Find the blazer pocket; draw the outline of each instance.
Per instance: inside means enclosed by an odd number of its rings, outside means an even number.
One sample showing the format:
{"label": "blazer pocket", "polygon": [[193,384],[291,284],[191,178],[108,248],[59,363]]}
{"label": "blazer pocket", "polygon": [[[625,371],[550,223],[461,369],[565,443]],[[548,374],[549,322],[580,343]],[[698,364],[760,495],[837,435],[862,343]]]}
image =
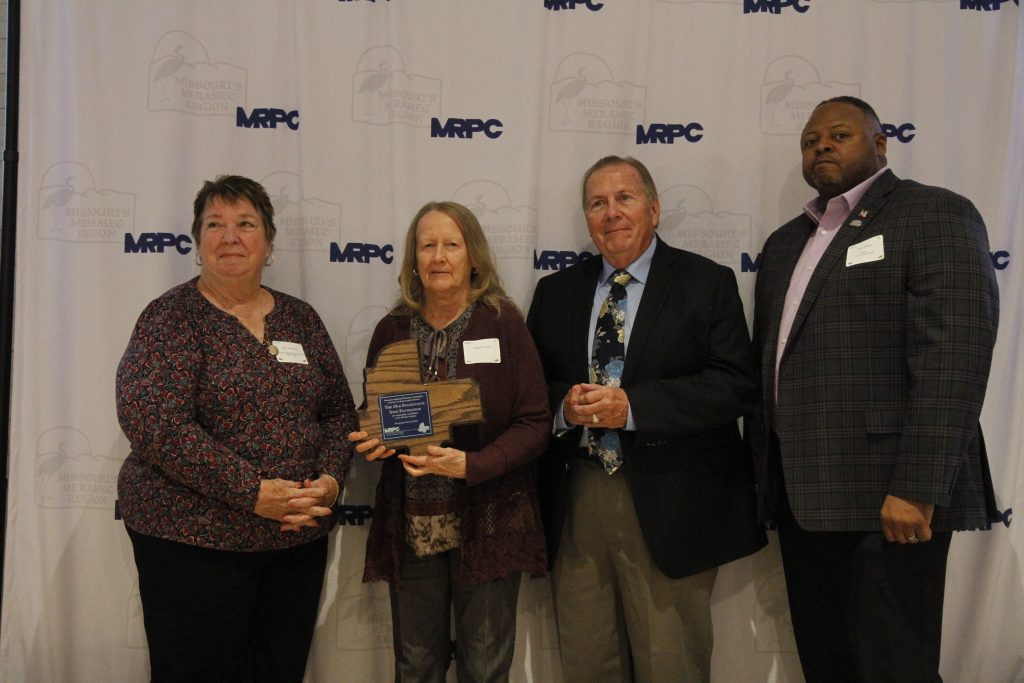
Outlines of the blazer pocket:
{"label": "blazer pocket", "polygon": [[630,469],[651,474],[675,472],[685,472],[703,474],[712,474],[737,470],[738,466],[749,465],[749,457],[738,436],[732,439],[721,439],[710,442],[695,443],[686,439],[646,441],[631,449],[626,450],[625,457]]}
{"label": "blazer pocket", "polygon": [[892,410],[870,410],[865,412],[865,431],[869,434],[887,435],[900,434],[902,429],[902,415],[900,411]]}
{"label": "blazer pocket", "polygon": [[880,297],[879,301],[901,301],[905,295],[904,270],[893,265],[892,261],[899,259],[899,254],[886,254],[886,260],[861,263],[850,266],[841,263],[837,265],[838,272],[827,280],[826,288],[829,294],[840,296],[861,296]]}

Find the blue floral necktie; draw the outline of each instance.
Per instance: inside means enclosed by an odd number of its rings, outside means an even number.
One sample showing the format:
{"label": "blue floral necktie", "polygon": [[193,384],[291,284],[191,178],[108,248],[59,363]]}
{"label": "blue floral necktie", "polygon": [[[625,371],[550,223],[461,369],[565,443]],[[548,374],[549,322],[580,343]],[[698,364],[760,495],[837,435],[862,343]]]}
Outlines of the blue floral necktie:
{"label": "blue floral necktie", "polygon": [[[590,368],[591,383],[614,387],[620,386],[625,357],[625,346],[624,342],[626,313],[625,305],[626,295],[626,285],[632,278],[626,270],[616,270],[611,277],[611,289],[601,308],[597,319]],[[601,462],[608,474],[612,474],[621,466],[623,459],[618,429],[589,428],[589,453]]]}

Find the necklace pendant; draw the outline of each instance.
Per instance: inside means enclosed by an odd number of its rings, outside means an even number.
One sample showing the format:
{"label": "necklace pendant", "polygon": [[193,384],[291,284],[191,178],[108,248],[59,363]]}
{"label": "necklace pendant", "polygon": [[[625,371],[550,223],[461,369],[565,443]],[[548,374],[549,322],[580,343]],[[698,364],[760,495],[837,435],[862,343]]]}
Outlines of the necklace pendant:
{"label": "necklace pendant", "polygon": [[279,350],[277,346],[271,342],[267,342],[266,347],[270,355],[277,357]]}

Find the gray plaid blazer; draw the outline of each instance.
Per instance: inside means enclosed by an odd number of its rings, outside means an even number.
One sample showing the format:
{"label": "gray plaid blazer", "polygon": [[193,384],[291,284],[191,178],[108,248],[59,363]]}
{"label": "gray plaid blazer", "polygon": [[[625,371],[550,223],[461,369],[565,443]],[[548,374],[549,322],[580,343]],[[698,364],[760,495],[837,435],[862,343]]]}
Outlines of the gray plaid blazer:
{"label": "gray plaid blazer", "polygon": [[[760,404],[749,426],[762,493],[768,489],[772,427],[776,433],[785,487],[796,521],[810,531],[879,531],[880,510],[886,494],[937,505],[931,528],[939,531],[981,528],[997,514],[979,418],[987,383],[998,318],[998,293],[983,219],[970,201],[949,191],[898,178],[889,170],[879,177],[848,216],[816,268],[797,313],[779,369],[777,398],[773,398],[777,341],[784,300],[794,268],[814,223],[803,214],[772,233],[764,247],[755,290],[754,342],[760,358],[762,382]],[[846,266],[847,249],[879,234],[883,237],[884,259]],[[762,510],[771,509],[771,501],[762,501]]]}

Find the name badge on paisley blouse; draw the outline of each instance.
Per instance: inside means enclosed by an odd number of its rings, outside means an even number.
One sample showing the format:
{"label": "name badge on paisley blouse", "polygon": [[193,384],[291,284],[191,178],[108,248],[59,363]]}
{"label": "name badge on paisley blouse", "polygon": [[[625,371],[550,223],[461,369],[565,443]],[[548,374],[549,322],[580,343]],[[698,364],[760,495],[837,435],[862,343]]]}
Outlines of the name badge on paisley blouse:
{"label": "name badge on paisley blouse", "polygon": [[274,340],[272,343],[279,350],[276,356],[277,362],[308,364],[308,362],[301,343]]}

